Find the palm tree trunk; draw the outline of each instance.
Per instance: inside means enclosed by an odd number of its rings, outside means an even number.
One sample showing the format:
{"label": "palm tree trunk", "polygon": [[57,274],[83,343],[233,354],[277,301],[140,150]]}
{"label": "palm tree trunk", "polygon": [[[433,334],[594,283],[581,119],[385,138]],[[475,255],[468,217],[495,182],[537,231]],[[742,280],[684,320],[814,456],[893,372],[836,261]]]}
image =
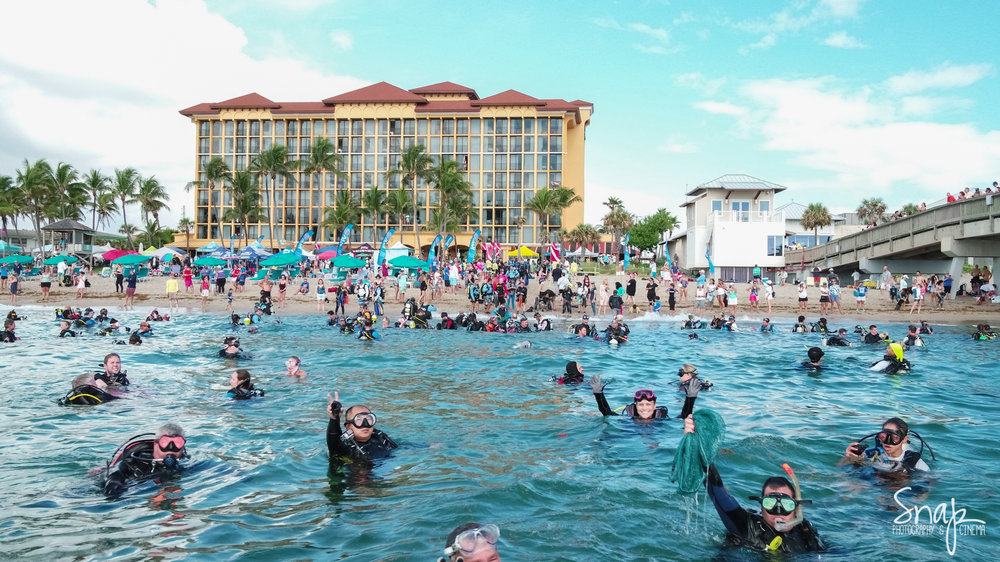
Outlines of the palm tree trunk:
{"label": "palm tree trunk", "polygon": [[418,225],[418,212],[416,190],[416,175],[412,173],[411,178],[412,201],[413,207],[413,227],[415,235],[417,248],[416,251],[418,259],[422,258],[422,249]]}
{"label": "palm tree trunk", "polygon": [[269,225],[269,235],[271,250],[275,249],[274,240],[274,221],[273,217],[274,211],[274,195],[276,180],[275,176],[271,174],[271,183],[269,191],[269,213],[268,217]]}
{"label": "palm tree trunk", "polygon": [[123,223],[126,233],[129,244],[130,249],[134,250],[134,246],[132,240],[131,234],[128,233],[128,226],[125,205],[125,197],[121,197],[122,203]]}

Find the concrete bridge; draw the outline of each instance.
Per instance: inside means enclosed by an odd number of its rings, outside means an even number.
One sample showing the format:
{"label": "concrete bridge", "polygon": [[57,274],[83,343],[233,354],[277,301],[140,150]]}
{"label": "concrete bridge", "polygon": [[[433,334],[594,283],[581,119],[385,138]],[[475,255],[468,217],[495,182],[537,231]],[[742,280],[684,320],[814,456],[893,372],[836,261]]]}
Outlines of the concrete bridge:
{"label": "concrete bridge", "polygon": [[956,281],[956,289],[964,266],[968,258],[992,258],[994,264],[1000,264],[1000,195],[981,197],[949,204],[839,238],[816,247],[785,251],[786,269],[793,270],[801,268],[807,271],[818,265],[824,272],[832,267],[843,277],[858,269],[864,274],[879,274],[886,265],[894,274],[920,272],[929,274],[949,272]]}

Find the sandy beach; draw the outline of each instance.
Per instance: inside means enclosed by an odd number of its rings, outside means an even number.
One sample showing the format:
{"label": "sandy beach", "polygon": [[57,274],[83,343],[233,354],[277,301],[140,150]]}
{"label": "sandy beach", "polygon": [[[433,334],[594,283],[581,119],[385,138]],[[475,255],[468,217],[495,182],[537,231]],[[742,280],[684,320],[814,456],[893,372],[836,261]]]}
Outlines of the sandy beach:
{"label": "sandy beach", "polygon": [[[974,298],[964,296],[945,300],[943,309],[937,309],[931,301],[926,302],[922,312],[910,315],[908,303],[896,312],[894,301],[890,301],[887,291],[869,290],[865,312],[856,312],[852,286],[844,288],[843,312],[820,314],[819,287],[809,287],[809,303],[805,315],[810,323],[825,315],[834,326],[838,317],[853,319],[865,323],[905,323],[926,320],[932,324],[973,325],[984,322],[1000,326],[1000,304],[977,304]],[[111,313],[123,311],[124,293],[116,293],[114,279],[90,276],[91,284],[83,298],[76,298],[76,289],[53,285],[48,300],[42,303],[38,278],[22,281],[17,306],[38,305],[56,308],[68,306],[99,309],[105,306]],[[764,301],[756,312],[747,305],[747,284],[738,284],[739,306],[725,309],[708,307],[701,312],[694,308],[694,283],[689,286],[687,300],[678,300],[675,317],[692,313],[707,319],[718,313],[732,314],[741,319],[759,320],[764,317],[793,320],[799,316],[796,285],[776,286],[776,295],[769,314]],[[333,309],[333,303],[325,304],[322,313],[316,310],[315,279],[310,279],[310,295],[294,294],[302,279],[298,277],[289,287],[284,305],[275,305],[277,315],[297,315],[322,314]],[[168,314],[169,306],[165,291],[166,277],[152,276],[139,281],[134,304],[137,310],[146,311],[156,307],[161,313]],[[454,293],[446,293],[430,301],[436,308],[435,319],[442,311],[453,315],[470,309],[465,289],[456,288]],[[248,282],[244,293],[234,293],[233,312],[243,315],[250,311],[260,295],[256,282]],[[201,313],[201,299],[198,283],[186,293],[181,282],[180,313]],[[214,283],[206,313],[228,315],[226,294],[216,294]],[[561,300],[557,297],[553,312],[543,311],[544,315],[551,318],[577,319],[584,313],[592,315],[589,305],[586,311],[576,306],[572,315],[560,314]],[[644,315],[648,312],[645,300],[645,278],[639,278],[636,299],[639,309],[638,314],[630,314],[630,306],[626,305],[626,317]],[[392,320],[398,315],[402,302],[394,302],[395,286],[390,279],[385,307]],[[606,278],[612,288],[617,280],[625,284],[626,276],[598,275],[590,279],[599,286]],[[666,294],[661,284],[658,292],[664,305],[659,314],[666,319],[671,318],[666,303]],[[534,279],[529,287],[528,304],[534,303],[540,288]],[[352,295],[347,306],[348,313],[357,313],[357,301]],[[411,286],[405,296],[419,297],[419,290]],[[545,288],[552,288],[551,280],[546,280]],[[969,282],[966,277],[954,285]],[[231,279],[227,285],[227,290],[235,284]],[[272,293],[277,300],[276,283]],[[573,278],[574,282],[583,279],[581,275]],[[9,304],[9,291],[4,296]]]}

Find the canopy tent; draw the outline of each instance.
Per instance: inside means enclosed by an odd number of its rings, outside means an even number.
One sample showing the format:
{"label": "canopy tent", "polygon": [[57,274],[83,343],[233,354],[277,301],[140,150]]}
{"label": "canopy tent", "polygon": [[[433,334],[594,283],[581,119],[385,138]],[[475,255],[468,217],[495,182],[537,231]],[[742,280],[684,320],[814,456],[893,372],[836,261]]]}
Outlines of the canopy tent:
{"label": "canopy tent", "polygon": [[401,242],[397,240],[396,243],[386,249],[386,259],[391,260],[394,258],[402,256],[408,256],[412,254],[412,249]]}
{"label": "canopy tent", "polygon": [[511,257],[516,257],[520,254],[521,257],[526,257],[530,258],[539,257],[538,253],[525,246],[522,245],[519,250],[514,250],[510,251],[507,255]]}
{"label": "canopy tent", "polygon": [[332,265],[336,267],[353,269],[363,267],[367,265],[367,261],[346,254],[337,257],[332,260]]}
{"label": "canopy tent", "polygon": [[58,255],[47,259],[42,263],[45,265],[56,265],[60,262],[64,261],[68,264],[72,264],[77,262],[80,259],[74,256],[64,255]]}
{"label": "canopy tent", "polygon": [[263,259],[271,256],[272,254],[261,246],[255,244],[251,244],[239,252],[236,256],[240,259]]}
{"label": "canopy tent", "polygon": [[224,247],[213,241],[204,246],[197,249],[196,252],[201,253],[206,253],[213,252]]}
{"label": "canopy tent", "polygon": [[133,253],[134,254],[124,255],[117,258],[112,261],[113,264],[130,265],[135,265],[145,263],[152,259],[152,256],[146,256]]}
{"label": "canopy tent", "polygon": [[207,253],[208,256],[214,257],[222,259],[233,259],[237,256],[231,252],[227,249],[223,247],[219,246],[219,247]]}
{"label": "canopy tent", "polygon": [[597,257],[600,255],[582,246],[576,250],[570,252],[566,252],[565,256],[574,257],[581,257],[592,258]]}
{"label": "canopy tent", "polygon": [[114,248],[109,244],[105,244],[101,245],[96,245],[92,247],[92,254],[95,255],[100,256],[106,252],[110,251]]}
{"label": "canopy tent", "polygon": [[203,256],[193,261],[193,264],[197,266],[221,266],[227,264],[226,260],[219,258],[211,256]]}
{"label": "canopy tent", "polygon": [[20,252],[21,248],[17,246],[9,244],[8,241],[0,240],[0,251],[7,252]]}
{"label": "canopy tent", "polygon": [[165,246],[151,253],[151,255],[154,255],[162,260],[167,259],[167,256],[170,255],[178,257],[186,255],[186,252],[182,250],[175,247]]}
{"label": "canopy tent", "polygon": [[425,269],[429,267],[428,263],[412,256],[398,256],[388,261],[395,267],[404,268],[423,268]]}
{"label": "canopy tent", "polygon": [[145,249],[140,252],[142,255],[146,255],[153,256],[159,249],[154,246]]}
{"label": "canopy tent", "polygon": [[365,243],[352,250],[354,254],[365,254],[367,255],[374,254],[376,250],[368,243]]}

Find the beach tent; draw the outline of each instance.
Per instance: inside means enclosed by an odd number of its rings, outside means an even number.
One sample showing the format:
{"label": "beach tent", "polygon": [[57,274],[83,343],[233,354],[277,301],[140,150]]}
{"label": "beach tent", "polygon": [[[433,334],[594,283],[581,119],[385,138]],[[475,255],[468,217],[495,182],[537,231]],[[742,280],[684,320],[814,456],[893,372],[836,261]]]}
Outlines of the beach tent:
{"label": "beach tent", "polygon": [[337,257],[332,260],[332,265],[336,267],[353,269],[363,267],[368,264],[366,261],[346,254]]}
{"label": "beach tent", "polygon": [[409,256],[412,252],[411,248],[405,245],[401,242],[397,240],[396,243],[386,249],[386,253],[385,257],[388,261],[400,256]]}
{"label": "beach tent", "polygon": [[580,257],[593,258],[598,257],[599,254],[581,246],[580,248],[571,252],[567,252],[566,255],[570,257]]}
{"label": "beach tent", "polygon": [[197,266],[221,266],[227,264],[226,260],[219,258],[211,256],[203,256],[194,260],[193,264]]}
{"label": "beach tent", "polygon": [[369,243],[365,243],[353,250],[353,254],[361,254],[370,255],[375,253],[375,250]]}
{"label": "beach tent", "polygon": [[[538,253],[523,245],[520,248],[520,256],[530,258],[538,257],[540,255]],[[513,257],[517,257],[519,254],[519,250],[513,250],[508,252],[508,256]]]}
{"label": "beach tent", "polygon": [[162,260],[169,259],[168,256],[180,257],[186,255],[186,252],[174,247],[165,246],[151,253],[151,255],[154,255]]}
{"label": "beach tent", "polygon": [[279,266],[287,266],[298,262],[302,260],[301,256],[299,256],[293,253],[278,253],[260,262],[260,265],[266,267]]}
{"label": "beach tent", "polygon": [[240,259],[261,259],[269,257],[272,255],[269,251],[260,246],[255,244],[251,244],[238,253],[237,257]]}
{"label": "beach tent", "polygon": [[208,253],[213,252],[223,247],[217,243],[213,241],[206,245],[197,249],[196,252],[201,253]]}
{"label": "beach tent", "polygon": [[154,246],[145,249],[140,252],[142,255],[146,255],[153,256],[158,250],[159,249]]}
{"label": "beach tent", "polygon": [[112,261],[113,264],[134,265],[145,263],[152,259],[152,256],[146,256],[134,253],[128,255],[124,255],[117,258]]}
{"label": "beach tent", "polygon": [[42,263],[45,265],[56,265],[60,262],[65,261],[69,264],[75,263],[80,259],[74,256],[64,255],[58,255],[47,259]]}
{"label": "beach tent", "polygon": [[120,257],[127,255],[137,255],[138,253],[131,250],[113,249],[108,251],[101,254],[101,258],[108,261],[113,261]]}

